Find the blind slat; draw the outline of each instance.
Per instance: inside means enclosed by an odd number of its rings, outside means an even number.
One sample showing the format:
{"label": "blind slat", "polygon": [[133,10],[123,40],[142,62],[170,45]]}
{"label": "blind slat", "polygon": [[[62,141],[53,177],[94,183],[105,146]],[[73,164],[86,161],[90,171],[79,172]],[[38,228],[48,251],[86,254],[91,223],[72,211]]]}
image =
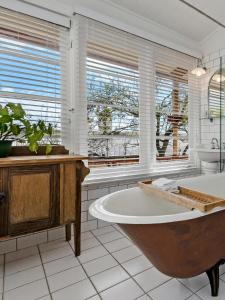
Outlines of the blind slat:
{"label": "blind slat", "polygon": [[2,8],[0,8],[0,26],[1,24],[0,36],[0,103],[3,104],[8,102],[21,103],[31,121],[35,121],[42,119],[47,122],[51,122],[55,128],[54,142],[62,142],[62,137],[61,132],[69,133],[69,123],[64,121],[69,119],[65,107],[67,107],[67,77],[66,70],[68,70],[67,51],[69,43],[69,34],[68,29],[19,13]]}

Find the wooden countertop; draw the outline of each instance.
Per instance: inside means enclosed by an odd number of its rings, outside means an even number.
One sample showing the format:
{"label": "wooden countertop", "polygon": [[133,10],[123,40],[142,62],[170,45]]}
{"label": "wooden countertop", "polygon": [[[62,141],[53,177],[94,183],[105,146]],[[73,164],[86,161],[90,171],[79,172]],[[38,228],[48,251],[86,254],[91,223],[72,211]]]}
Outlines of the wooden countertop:
{"label": "wooden countertop", "polygon": [[16,166],[25,165],[54,164],[65,162],[77,161],[89,159],[88,158],[87,156],[79,155],[70,155],[64,154],[62,155],[46,155],[26,156],[11,156],[4,158],[0,158],[0,169],[1,167],[5,167]]}

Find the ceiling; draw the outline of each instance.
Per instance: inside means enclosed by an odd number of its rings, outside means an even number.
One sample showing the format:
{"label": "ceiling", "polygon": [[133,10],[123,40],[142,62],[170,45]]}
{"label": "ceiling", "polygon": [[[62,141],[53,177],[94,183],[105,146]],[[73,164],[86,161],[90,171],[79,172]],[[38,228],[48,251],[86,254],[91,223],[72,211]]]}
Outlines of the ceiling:
{"label": "ceiling", "polygon": [[[197,57],[204,55],[225,47],[225,38],[224,29],[220,26],[179,0],[47,0],[12,0],[15,1],[30,3],[70,16],[75,12],[97,20],[112,26],[114,26],[166,46]],[[184,0],[208,15],[225,25],[225,0]],[[6,0],[0,0],[0,1],[10,2]]]}
{"label": "ceiling", "polygon": [[[102,1],[116,5],[137,15],[148,20],[150,20],[160,24],[198,42],[204,40],[209,35],[220,27],[213,22],[178,0],[108,0],[102,0]],[[212,17],[225,24],[225,0],[185,0]]]}

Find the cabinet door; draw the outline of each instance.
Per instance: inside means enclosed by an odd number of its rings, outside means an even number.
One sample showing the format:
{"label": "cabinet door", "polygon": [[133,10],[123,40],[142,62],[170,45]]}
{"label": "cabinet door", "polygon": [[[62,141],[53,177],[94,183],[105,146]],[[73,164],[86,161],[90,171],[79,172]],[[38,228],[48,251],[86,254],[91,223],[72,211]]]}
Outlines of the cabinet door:
{"label": "cabinet door", "polygon": [[9,191],[8,195],[9,211],[9,234],[26,233],[50,227],[59,223],[59,201],[58,166],[55,165],[43,166],[16,167],[9,169]]}

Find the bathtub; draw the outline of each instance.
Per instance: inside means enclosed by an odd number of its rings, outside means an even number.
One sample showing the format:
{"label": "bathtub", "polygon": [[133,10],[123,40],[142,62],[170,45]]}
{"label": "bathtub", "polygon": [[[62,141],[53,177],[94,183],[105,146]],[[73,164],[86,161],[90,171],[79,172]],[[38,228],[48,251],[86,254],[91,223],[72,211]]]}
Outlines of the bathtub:
{"label": "bathtub", "polygon": [[[150,196],[138,187],[116,192],[103,197],[97,200],[91,205],[89,210],[91,215],[102,220],[117,223],[149,259],[154,266],[163,273],[169,276],[177,278],[187,278],[195,276],[205,272],[207,273],[211,286],[212,296],[217,296],[219,287],[219,265],[224,263],[225,255],[225,207],[218,207],[206,213],[195,210],[191,211],[183,207],[155,196]],[[179,180],[178,185],[219,197],[225,198],[225,174],[217,174],[195,177],[195,178]]]}

